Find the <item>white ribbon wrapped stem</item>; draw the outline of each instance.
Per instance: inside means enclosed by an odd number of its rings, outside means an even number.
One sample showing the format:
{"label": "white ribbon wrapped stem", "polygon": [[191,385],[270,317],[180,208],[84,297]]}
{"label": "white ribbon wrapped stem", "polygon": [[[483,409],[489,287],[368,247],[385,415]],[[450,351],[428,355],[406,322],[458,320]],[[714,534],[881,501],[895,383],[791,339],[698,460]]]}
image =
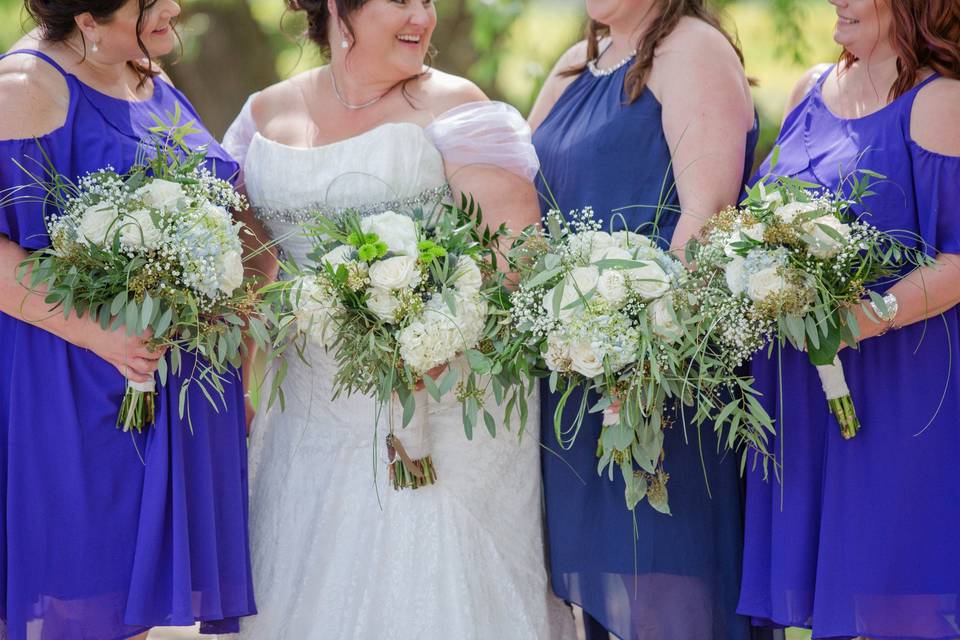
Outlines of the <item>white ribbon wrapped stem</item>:
{"label": "white ribbon wrapped stem", "polygon": [[143,393],[151,393],[156,391],[156,384],[155,380],[152,376],[147,382],[136,382],[128,379],[127,381],[128,387]]}
{"label": "white ribbon wrapped stem", "polygon": [[834,362],[829,365],[825,365],[817,366],[816,368],[820,377],[822,386],[827,400],[833,400],[851,395],[846,382],[842,364],[838,357],[835,357]]}

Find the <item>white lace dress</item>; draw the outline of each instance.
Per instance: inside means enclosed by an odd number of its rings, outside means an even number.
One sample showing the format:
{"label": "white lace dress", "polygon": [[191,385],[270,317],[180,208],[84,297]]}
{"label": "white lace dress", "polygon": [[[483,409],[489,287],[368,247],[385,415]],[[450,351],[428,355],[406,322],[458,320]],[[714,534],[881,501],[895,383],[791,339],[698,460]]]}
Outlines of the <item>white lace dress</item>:
{"label": "white lace dress", "polygon": [[[241,637],[259,640],[404,639],[574,638],[571,612],[549,590],[544,561],[536,399],[531,398],[530,430],[522,441],[502,428],[495,439],[479,428],[470,442],[465,438],[459,406],[453,398],[437,403],[421,392],[412,424],[399,434],[412,458],[431,453],[439,479],[435,486],[397,492],[388,487],[385,463],[385,416],[374,439],[375,401],[365,397],[330,399],[334,362],[321,348],[309,350],[310,367],[292,355],[285,385],[286,411],[276,406],[255,419],[251,442],[251,544],[259,615],[242,623]],[[531,179],[538,166],[526,125],[517,111],[501,103],[471,103],[445,113],[426,128],[409,123],[386,124],[347,140],[316,148],[293,148],[257,134],[248,103],[225,138],[225,146],[241,161],[250,202],[286,255],[302,263],[309,248],[298,227],[310,212],[358,208],[371,213],[441,198],[447,193],[445,166],[493,163]]]}

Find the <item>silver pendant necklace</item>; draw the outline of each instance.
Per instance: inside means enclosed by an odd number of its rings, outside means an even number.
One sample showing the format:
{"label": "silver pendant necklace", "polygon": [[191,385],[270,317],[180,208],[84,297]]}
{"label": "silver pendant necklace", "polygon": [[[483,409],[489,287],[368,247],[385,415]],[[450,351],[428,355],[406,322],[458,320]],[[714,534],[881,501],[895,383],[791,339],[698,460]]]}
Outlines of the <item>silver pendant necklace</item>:
{"label": "silver pendant necklace", "polygon": [[361,110],[369,107],[375,104],[381,100],[394,88],[392,87],[382,94],[368,101],[361,104],[352,104],[345,100],[340,91],[335,76],[332,66],[329,73],[336,100],[344,107],[351,110]]}

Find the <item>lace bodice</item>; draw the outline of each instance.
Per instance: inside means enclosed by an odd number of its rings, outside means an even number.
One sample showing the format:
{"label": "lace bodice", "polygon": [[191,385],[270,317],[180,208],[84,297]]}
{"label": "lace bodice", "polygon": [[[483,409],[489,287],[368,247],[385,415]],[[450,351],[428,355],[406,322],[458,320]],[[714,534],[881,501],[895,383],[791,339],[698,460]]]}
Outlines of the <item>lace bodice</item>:
{"label": "lace bodice", "polygon": [[530,139],[529,128],[515,108],[499,102],[476,102],[464,104],[443,114],[425,128],[410,122],[386,123],[351,138],[322,146],[307,148],[292,147],[266,138],[259,133],[251,113],[252,95],[224,138],[224,145],[240,162],[249,199],[254,211],[289,257],[300,263],[309,250],[304,237],[297,231],[313,215],[330,215],[346,209],[356,209],[368,214],[394,209],[404,210],[416,205],[433,205],[449,195],[445,168],[477,164],[492,164],[532,180],[539,167]]}

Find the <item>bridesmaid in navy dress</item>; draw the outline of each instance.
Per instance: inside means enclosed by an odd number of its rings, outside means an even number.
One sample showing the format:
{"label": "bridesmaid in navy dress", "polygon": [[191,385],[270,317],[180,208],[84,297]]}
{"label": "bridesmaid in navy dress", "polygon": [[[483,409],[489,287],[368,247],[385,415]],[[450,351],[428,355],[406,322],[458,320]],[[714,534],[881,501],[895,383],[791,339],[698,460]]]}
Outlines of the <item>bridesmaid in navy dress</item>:
{"label": "bridesmaid in navy dress", "polygon": [[[160,391],[156,425],[134,438],[114,426],[127,379],[144,380],[154,375],[160,355],[146,350],[143,338],[102,331],[96,322],[50,311],[40,295],[28,295],[15,279],[15,268],[29,251],[48,245],[41,204],[23,200],[0,208],[0,637],[12,640],[108,640],[144,636],[151,626],[204,624],[206,633],[234,631],[237,617],[255,613],[246,530],[247,514],[246,448],[242,390],[238,375],[226,385],[226,405],[217,414],[200,393],[190,399],[193,433],[178,414],[178,378],[174,375]],[[166,116],[179,106],[186,118],[198,118],[188,102],[149,62],[149,54],[166,55],[176,43],[172,25],[180,10],[174,0],[26,0],[40,27],[0,60],[0,193],[31,183],[15,162],[29,168],[48,157],[57,171],[73,179],[108,165],[124,172],[135,160],[140,140],[154,123],[152,115]],[[237,165],[205,130],[186,140],[192,146],[208,145],[209,168],[224,179],[236,173]],[[189,372],[193,358],[186,358],[183,367]]]}
{"label": "bridesmaid in navy dress", "polygon": [[[699,0],[587,0],[591,24],[587,38],[563,55],[544,87],[530,118],[542,167],[541,192],[545,211],[556,203],[563,212],[591,205],[607,228],[657,233],[665,244],[679,250],[710,215],[737,201],[752,162],[756,128],[749,88],[738,49]],[[685,434],[679,422],[665,435],[671,516],[658,513],[642,501],[632,513],[625,508],[623,482],[597,476],[595,449],[602,418],[589,415],[571,451],[560,451],[553,437],[554,398],[545,387],[542,391],[542,438],[546,451],[542,458],[552,585],[557,595],[584,608],[589,638],[606,638],[607,631],[627,640],[737,640],[749,637],[748,620],[735,614],[741,553],[742,523],[737,455],[718,457],[709,427],[705,427],[702,458],[695,433]],[[572,400],[567,406],[571,415],[580,403]]]}
{"label": "bridesmaid in navy dress", "polygon": [[845,441],[823,398],[817,375],[804,354],[789,348],[768,360],[764,354],[754,360],[754,371],[769,413],[782,418],[780,436],[771,449],[782,455],[782,484],[749,476],[743,587],[739,610],[759,624],[812,627],[814,638],[862,637],[905,640],[960,638],[960,550],[956,531],[960,516],[960,308],[960,110],[960,8],[955,0],[833,0],[838,15],[834,38],[845,50],[837,66],[813,69],[797,84],[779,140],[781,151],[774,172],[836,189],[843,176],[860,167],[887,175],[864,204],[865,219],[882,229],[904,231],[918,235],[938,265],[916,271],[888,290],[897,298],[897,313],[880,323],[857,310],[863,338],[859,350],[845,348],[840,355],[862,428],[854,439]]}

